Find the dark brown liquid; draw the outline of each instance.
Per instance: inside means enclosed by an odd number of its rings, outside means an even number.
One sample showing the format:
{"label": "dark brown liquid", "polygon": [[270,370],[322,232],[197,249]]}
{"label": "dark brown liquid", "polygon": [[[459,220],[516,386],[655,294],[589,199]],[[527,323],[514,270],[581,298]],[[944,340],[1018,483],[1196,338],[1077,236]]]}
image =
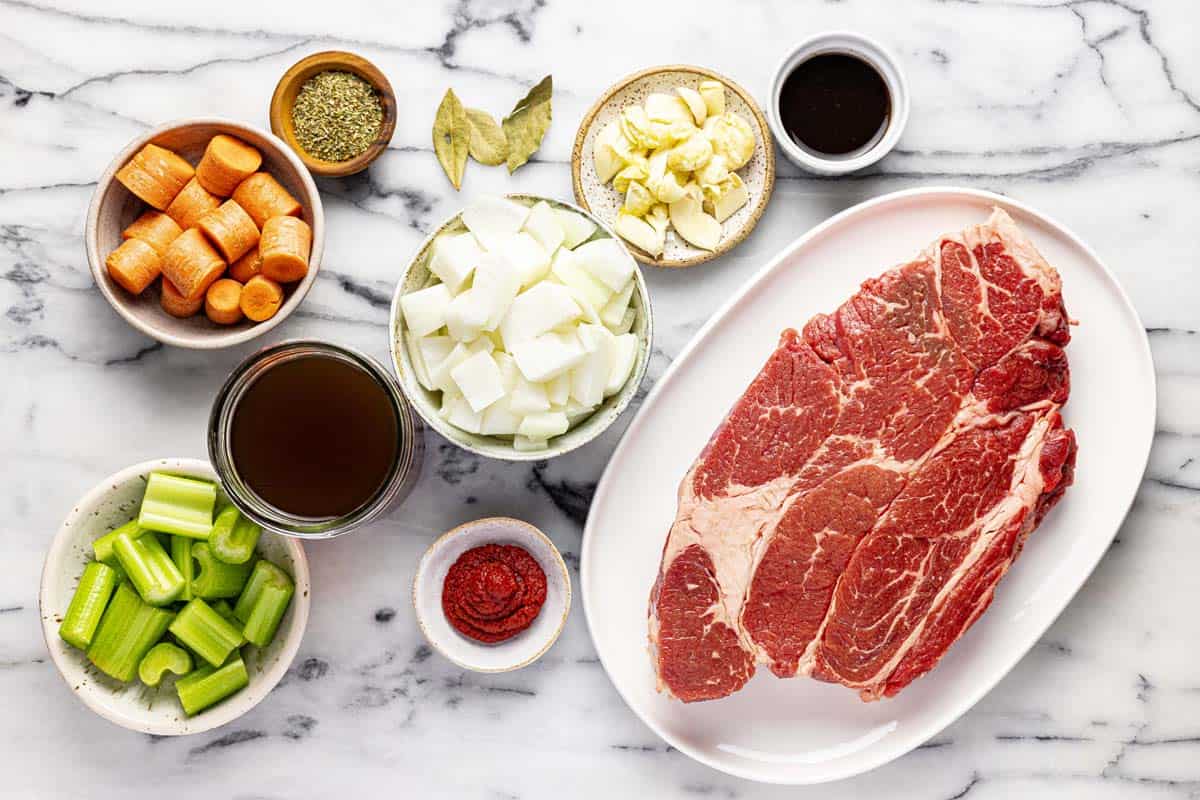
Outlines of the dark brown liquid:
{"label": "dark brown liquid", "polygon": [[856,57],[844,54],[830,53],[815,56],[797,65],[784,81],[780,97],[780,113],[784,127],[797,144],[821,154],[840,155],[852,152],[873,143],[886,127],[891,112],[891,100],[885,80],[871,65]]}
{"label": "dark brown liquid", "polygon": [[294,516],[322,518],[343,516],[361,507],[374,496],[387,479],[397,456],[398,422],[390,395],[374,377],[358,366],[328,356],[312,355],[285,361],[266,370],[244,390],[233,413],[230,438],[234,467],[243,481],[266,502]]}

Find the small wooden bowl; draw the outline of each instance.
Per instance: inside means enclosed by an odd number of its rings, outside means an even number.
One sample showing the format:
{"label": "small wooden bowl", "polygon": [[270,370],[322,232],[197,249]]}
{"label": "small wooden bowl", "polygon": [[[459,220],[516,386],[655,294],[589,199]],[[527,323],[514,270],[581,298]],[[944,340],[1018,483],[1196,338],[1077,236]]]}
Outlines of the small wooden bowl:
{"label": "small wooden bowl", "polygon": [[[269,116],[272,131],[290,146],[314,175],[325,177],[343,177],[361,172],[385,150],[393,135],[397,116],[396,98],[390,83],[382,72],[368,60],[352,53],[341,51],[324,51],[307,56],[288,69],[277,84],[270,103]],[[302,86],[311,76],[326,71],[344,71],[357,75],[372,85],[380,97],[383,113],[383,121],[375,141],[359,155],[348,160],[335,162],[319,159],[305,151],[296,139],[291,112],[295,100]]]}
{"label": "small wooden bowl", "polygon": [[729,251],[747,237],[759,220],[771,196],[775,178],[775,150],[768,122],[751,95],[729,78],[705,68],[687,65],[666,65],[651,68],[628,75],[605,91],[584,116],[577,133],[571,159],[573,187],[577,203],[609,226],[613,224],[624,199],[611,185],[602,183],[596,173],[592,159],[594,139],[598,132],[626,106],[643,102],[647,94],[656,91],[671,91],[678,85],[695,86],[699,81],[709,79],[721,82],[727,89],[727,110],[738,113],[749,121],[756,134],[756,150],[749,163],[738,170],[749,191],[749,202],[722,224],[723,235],[716,249],[711,252],[694,247],[673,233],[668,239],[666,248],[660,256],[654,257],[622,239],[637,261],[648,265],[670,268],[688,267],[708,261]]}

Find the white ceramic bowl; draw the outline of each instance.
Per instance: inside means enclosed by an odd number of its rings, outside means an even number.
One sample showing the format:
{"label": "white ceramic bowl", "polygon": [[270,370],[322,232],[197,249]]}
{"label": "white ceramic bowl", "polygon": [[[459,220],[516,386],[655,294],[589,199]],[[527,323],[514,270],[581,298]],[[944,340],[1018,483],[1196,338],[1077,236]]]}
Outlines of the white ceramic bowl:
{"label": "white ceramic bowl", "polygon": [[[412,598],[418,624],[431,646],[450,661],[462,668],[478,672],[493,673],[512,671],[532,664],[552,646],[563,629],[571,605],[571,585],[568,571],[560,553],[547,536],[534,526],[519,520],[503,517],[491,517],[465,523],[444,534],[431,545],[420,561],[414,581]],[[466,551],[487,544],[506,544],[521,546],[537,560],[547,578],[547,594],[542,609],[528,629],[499,644],[481,644],[458,633],[446,619],[441,603],[443,584],[451,565]]]}
{"label": "white ceramic bowl", "polygon": [[[321,199],[312,177],[297,155],[273,134],[256,127],[223,118],[200,118],[168,122],[136,138],[118,153],[100,177],[88,211],[85,235],[86,250],[93,279],[108,302],[131,325],[143,333],[166,344],[193,349],[218,349],[238,344],[265,333],[286,319],[301,303],[314,282],[320,266],[324,243],[324,217]],[[184,320],[171,316],[161,309],[159,281],[135,297],[118,285],[109,277],[104,259],[122,243],[121,233],[147,206],[115,179],[115,172],[148,142],[173,150],[195,166],[212,136],[223,133],[242,139],[259,150],[264,158],[260,170],[271,173],[303,206],[302,218],[312,227],[313,237],[308,274],[297,284],[285,286],[285,301],[274,316],[260,324],[245,319],[229,327],[212,323],[202,312]]]}
{"label": "white ceramic bowl", "polygon": [[[832,31],[817,34],[802,41],[786,54],[775,70],[768,107],[769,122],[776,141],[787,158],[802,169],[821,175],[839,175],[851,173],[876,163],[895,147],[907,123],[910,107],[908,84],[898,60],[883,44],[865,35],[843,31]],[[793,140],[782,123],[780,111],[780,97],[784,81],[799,64],[815,56],[829,53],[838,53],[856,56],[870,65],[884,78],[891,100],[891,111],[884,133],[862,150],[839,156],[824,156],[802,147]]]}
{"label": "white ceramic bowl", "polygon": [[[441,392],[426,390],[417,379],[404,339],[407,334],[399,301],[403,295],[426,287],[432,280],[427,264],[433,241],[443,232],[464,230],[460,213],[456,213],[436,228],[422,243],[404,271],[397,285],[391,304],[389,335],[392,362],[404,395],[426,424],[460,447],[480,455],[510,461],[538,461],[565,454],[593,440],[607,429],[629,405],[641,384],[647,368],[653,338],[652,311],[645,279],[637,263],[632,264],[635,288],[630,304],[637,312],[632,331],[639,338],[639,351],[631,375],[618,393],[606,399],[593,414],[550,442],[546,449],[528,452],[516,451],[510,437],[485,436],[466,432],[448,423],[439,413]],[[624,245],[624,241],[594,215],[570,203],[531,195],[511,194],[507,198],[531,206],[542,199],[554,206],[570,210],[591,220],[599,227],[595,237],[608,236]]]}
{"label": "white ceramic bowl", "polygon": [[216,481],[217,477],[208,462],[195,459],[158,459],[137,464],[116,472],[92,488],[72,509],[51,543],[42,574],[39,601],[43,633],[52,660],[69,688],[86,706],[109,721],[129,729],[157,735],[180,735],[204,732],[234,720],[258,704],[284,676],[300,646],[309,614],[311,589],[309,571],[303,548],[298,540],[263,532],[257,551],[289,572],[295,581],[295,595],[274,639],[266,649],[248,648],[243,651],[250,680],[247,687],[226,700],[194,716],[186,717],[169,680],[154,690],[136,681],[124,685],[98,672],[81,652],[58,637],[58,628],[86,563],[93,559],[91,542],[134,516],[143,494],[149,472],[163,471]]}

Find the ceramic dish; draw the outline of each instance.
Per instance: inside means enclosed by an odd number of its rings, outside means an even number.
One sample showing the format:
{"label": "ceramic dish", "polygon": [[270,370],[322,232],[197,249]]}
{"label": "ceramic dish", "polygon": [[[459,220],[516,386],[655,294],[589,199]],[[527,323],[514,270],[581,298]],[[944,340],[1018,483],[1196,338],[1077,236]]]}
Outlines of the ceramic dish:
{"label": "ceramic dish", "polygon": [[610,185],[601,182],[596,172],[592,155],[596,135],[627,106],[644,102],[646,96],[655,92],[673,93],[677,86],[695,87],[702,80],[718,80],[726,87],[727,110],[742,115],[755,130],[756,148],[751,160],[738,171],[749,192],[749,202],[722,223],[723,235],[715,251],[707,251],[694,247],[672,232],[668,233],[665,249],[660,256],[654,257],[627,243],[638,262],[660,267],[688,267],[710,260],[729,251],[748,236],[759,220],[771,196],[775,179],[775,153],[767,120],[751,96],[740,86],[728,78],[704,68],[685,65],[671,65],[652,68],[629,75],[608,89],[584,116],[577,133],[571,159],[574,193],[578,203],[608,225],[613,224],[625,198]]}
{"label": "ceramic dish", "polygon": [[308,617],[311,599],[310,577],[303,548],[297,540],[265,533],[260,539],[257,551],[286,570],[294,578],[295,594],[272,643],[265,649],[247,648],[243,649],[250,685],[226,700],[194,716],[185,716],[169,680],[154,689],[135,681],[124,685],[103,675],[90,664],[85,654],[59,638],[58,628],[86,563],[93,559],[91,541],[132,518],[141,501],[149,472],[162,471],[216,481],[217,476],[206,461],[191,459],[159,459],[130,466],[101,481],[78,501],[53,539],[42,572],[39,603],[43,632],[50,656],[70,690],[91,710],[121,727],[156,735],[186,735],[210,730],[238,718],[265,698],[287,671],[301,643]]}
{"label": "ceramic dish", "polygon": [[[917,189],[883,196],[841,213],[808,232],[771,261],[711,318],[656,384],[610,460],[591,505],[581,550],[581,591],[589,627],[603,665],[626,702],[660,736],[687,755],[730,774],[765,782],[801,784],[841,779],[875,768],[917,747],[964,713],[1006,674],[1068,604],[1110,544],[1137,491],[1154,434],[1155,380],[1146,334],[1124,291],[1092,250],[1062,226],[1029,207],[991,193],[959,189]],[[1064,415],[1082,447],[1073,486],[1035,532],[998,589],[991,607],[934,669],[893,698],[865,704],[848,688],[805,678],[779,680],[764,668],[740,691],[722,700],[684,704],[659,694],[647,646],[647,598],[657,575],[665,537],[675,515],[678,482],[774,347],[781,330],[836,307],[856,290],[860,282],[917,253],[938,235],[986,220],[993,204],[1006,209],[1061,275],[1066,306],[1079,323],[1069,348],[1072,387]]]}
{"label": "ceramic dish", "polygon": [[[502,517],[492,517],[465,523],[444,534],[430,546],[419,563],[414,581],[412,598],[418,624],[431,646],[454,664],[476,672],[493,673],[512,671],[532,664],[552,646],[561,632],[570,609],[571,595],[570,577],[561,555],[549,538],[534,526],[519,520]],[[510,639],[494,645],[477,642],[458,633],[446,619],[441,603],[443,583],[451,565],[466,551],[487,544],[506,544],[521,546],[537,560],[547,578],[547,595],[542,609],[529,628]]]}
{"label": "ceramic dish", "polygon": [[[117,154],[100,178],[88,212],[85,236],[86,250],[93,278],[108,303],[130,324],[143,333],[166,344],[193,349],[214,349],[232,346],[264,334],[282,322],[300,305],[317,277],[324,245],[324,220],[322,203],[315,184],[299,158],[275,136],[258,128],[222,118],[199,118],[166,123],[136,138]],[[106,256],[121,244],[121,233],[144,209],[146,205],[115,179],[115,172],[148,142],[175,151],[195,166],[212,136],[221,133],[236,136],[259,150],[263,158],[261,170],[271,173],[303,206],[302,218],[311,226],[313,235],[308,274],[297,284],[285,286],[285,300],[274,316],[260,324],[247,320],[228,326],[214,324],[202,313],[183,319],[171,316],[161,309],[159,281],[135,297],[111,280],[105,265]]]}
{"label": "ceramic dish", "polygon": [[[326,177],[343,177],[361,172],[385,150],[393,135],[397,118],[397,106],[394,92],[388,79],[374,64],[358,55],[342,51],[325,51],[310,55],[293,65],[278,82],[270,102],[269,114],[272,131],[286,142],[314,175]],[[384,119],[373,142],[359,155],[341,162],[326,161],[309,154],[299,144],[295,137],[291,110],[297,95],[305,82],[318,73],[330,70],[348,72],[357,75],[372,85],[380,98]]]}
{"label": "ceramic dish", "polygon": [[[528,452],[517,451],[509,438],[472,434],[449,424],[440,414],[440,393],[425,389],[418,381],[403,337],[407,334],[400,307],[400,299],[404,294],[426,287],[434,279],[426,266],[433,242],[440,233],[464,231],[460,214],[455,214],[439,226],[425,239],[401,276],[391,303],[390,324],[391,358],[403,392],[410,403],[424,421],[441,435],[466,450],[484,456],[513,461],[537,461],[561,455],[590,442],[606,430],[622,413],[636,394],[645,375],[653,338],[651,307],[644,277],[635,264],[633,271],[635,290],[630,302],[637,314],[632,331],[639,339],[639,351],[631,375],[618,393],[606,399],[591,416],[580,422],[565,433],[552,439],[546,449]],[[574,205],[551,199],[529,195],[509,194],[509,199],[529,205],[544,200],[554,206],[582,214],[600,226],[593,238],[607,236],[621,241],[610,228],[593,215]]]}
{"label": "ceramic dish", "polygon": [[[839,175],[857,171],[877,162],[895,147],[907,123],[910,105],[908,84],[898,61],[892,53],[878,41],[858,33],[834,31],[818,34],[802,41],[788,52],[780,62],[774,75],[768,109],[770,125],[779,146],[787,158],[801,168],[820,175]],[[798,65],[816,56],[828,53],[848,54],[859,58],[874,68],[885,81],[891,100],[891,110],[881,135],[861,149],[841,156],[821,155],[800,145],[791,138],[781,120],[780,98],[784,82]]]}

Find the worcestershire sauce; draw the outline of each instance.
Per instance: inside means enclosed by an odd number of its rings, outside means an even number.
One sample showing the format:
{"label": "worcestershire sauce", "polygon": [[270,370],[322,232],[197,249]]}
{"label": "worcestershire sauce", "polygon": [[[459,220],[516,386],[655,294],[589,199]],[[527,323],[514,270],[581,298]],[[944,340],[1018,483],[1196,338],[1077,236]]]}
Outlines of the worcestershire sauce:
{"label": "worcestershire sauce", "polygon": [[854,56],[837,53],[828,53],[814,56],[796,66],[783,82],[780,98],[780,114],[784,127],[796,143],[819,154],[844,155],[872,144],[886,127],[891,111],[891,100],[885,80],[871,65]]}
{"label": "worcestershire sauce", "polygon": [[278,363],[261,374],[244,390],[233,412],[230,439],[234,467],[240,478],[263,500],[290,515],[314,518],[343,517],[368,502],[388,479],[398,452],[398,422],[391,397],[373,376],[357,366],[330,356],[309,355]]}

